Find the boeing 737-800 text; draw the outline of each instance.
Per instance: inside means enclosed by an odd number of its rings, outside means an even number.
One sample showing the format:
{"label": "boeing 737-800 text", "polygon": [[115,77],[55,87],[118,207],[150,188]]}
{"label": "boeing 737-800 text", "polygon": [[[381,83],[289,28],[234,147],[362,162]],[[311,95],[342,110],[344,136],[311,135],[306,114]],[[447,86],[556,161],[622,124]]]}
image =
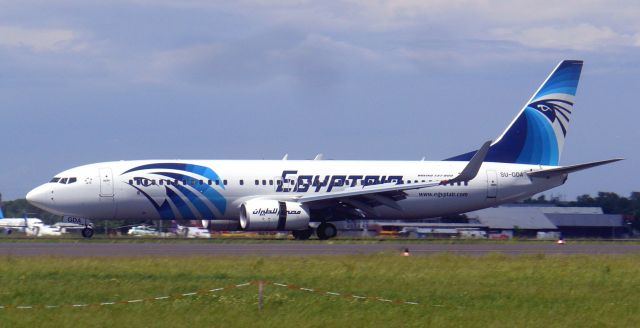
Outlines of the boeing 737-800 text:
{"label": "boeing 737-800 text", "polygon": [[314,231],[321,240],[336,236],[335,221],[361,219],[420,219],[466,212],[523,199],[565,183],[569,173],[620,160],[615,159],[569,166],[558,166],[574,105],[574,100],[583,61],[566,60],[559,63],[503,133],[493,142],[486,142],[480,149],[440,161],[423,161],[253,160],[149,160],[106,162],[76,167],[55,175],[51,181],[34,189],[27,194],[27,200],[35,206],[59,215],[79,218],[88,226],[82,234],[89,238],[93,233],[85,219],[210,220],[235,220],[243,230],[267,230],[292,231],[296,239],[308,239]]}

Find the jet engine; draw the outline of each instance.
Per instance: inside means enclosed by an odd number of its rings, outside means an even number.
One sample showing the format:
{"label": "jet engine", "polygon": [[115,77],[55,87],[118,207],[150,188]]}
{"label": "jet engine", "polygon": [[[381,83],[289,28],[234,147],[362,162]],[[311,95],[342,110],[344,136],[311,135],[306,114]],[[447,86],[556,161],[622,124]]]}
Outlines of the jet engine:
{"label": "jet engine", "polygon": [[295,202],[280,201],[272,200],[251,200],[241,204],[240,215],[240,227],[244,230],[301,230],[308,229],[310,220],[309,210],[305,206]]}

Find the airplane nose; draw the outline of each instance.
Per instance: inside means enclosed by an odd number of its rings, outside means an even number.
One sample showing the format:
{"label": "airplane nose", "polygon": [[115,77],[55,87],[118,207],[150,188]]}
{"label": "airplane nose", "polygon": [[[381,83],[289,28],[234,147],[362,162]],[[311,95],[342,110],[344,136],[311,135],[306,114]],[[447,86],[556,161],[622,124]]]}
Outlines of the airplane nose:
{"label": "airplane nose", "polygon": [[51,201],[48,188],[42,185],[28,192],[26,196],[26,200],[31,204],[39,208],[44,209],[48,203],[51,203]]}

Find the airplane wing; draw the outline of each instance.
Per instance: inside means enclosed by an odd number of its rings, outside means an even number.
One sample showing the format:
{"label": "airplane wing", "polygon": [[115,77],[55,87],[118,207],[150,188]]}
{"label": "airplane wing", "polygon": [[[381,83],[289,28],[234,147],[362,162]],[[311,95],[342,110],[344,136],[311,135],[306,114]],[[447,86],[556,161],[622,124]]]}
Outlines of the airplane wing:
{"label": "airplane wing", "polygon": [[460,174],[452,179],[431,182],[408,184],[403,184],[389,183],[374,185],[351,187],[342,191],[302,196],[296,199],[297,202],[309,204],[327,201],[339,202],[346,204],[370,214],[376,214],[372,206],[381,205],[385,205],[397,209],[399,209],[395,201],[406,198],[404,191],[432,187],[446,184],[471,180],[475,178],[490,147],[492,141],[487,141],[476,153],[471,159]]}
{"label": "airplane wing", "polygon": [[574,165],[556,168],[540,170],[526,173],[531,177],[550,177],[574,172],[594,167],[611,163],[623,160],[622,158],[616,158],[607,160],[592,162]]}

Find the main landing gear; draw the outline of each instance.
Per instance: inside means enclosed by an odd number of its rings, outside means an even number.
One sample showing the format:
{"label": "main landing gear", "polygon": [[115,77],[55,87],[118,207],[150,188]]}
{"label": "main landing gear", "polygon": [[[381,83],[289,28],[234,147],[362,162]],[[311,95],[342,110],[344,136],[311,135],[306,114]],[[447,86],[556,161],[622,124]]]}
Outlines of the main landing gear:
{"label": "main landing gear", "polygon": [[293,230],[292,233],[293,237],[297,240],[308,240],[311,236],[313,234],[313,230],[310,226],[308,229],[304,230]]}
{"label": "main landing gear", "polygon": [[[327,240],[333,238],[337,235],[337,229],[333,223],[322,222],[315,230],[315,232],[319,240]],[[307,240],[313,235],[314,229],[310,227],[305,230],[296,230],[292,231],[293,237],[297,240]]]}
{"label": "main landing gear", "polygon": [[83,230],[82,228],[82,236],[87,239],[88,239],[92,238],[94,234],[94,229],[87,225]]}
{"label": "main landing gear", "polygon": [[316,233],[319,239],[321,240],[325,240],[333,238],[337,235],[337,229],[335,225],[331,223],[323,222],[316,229]]}

